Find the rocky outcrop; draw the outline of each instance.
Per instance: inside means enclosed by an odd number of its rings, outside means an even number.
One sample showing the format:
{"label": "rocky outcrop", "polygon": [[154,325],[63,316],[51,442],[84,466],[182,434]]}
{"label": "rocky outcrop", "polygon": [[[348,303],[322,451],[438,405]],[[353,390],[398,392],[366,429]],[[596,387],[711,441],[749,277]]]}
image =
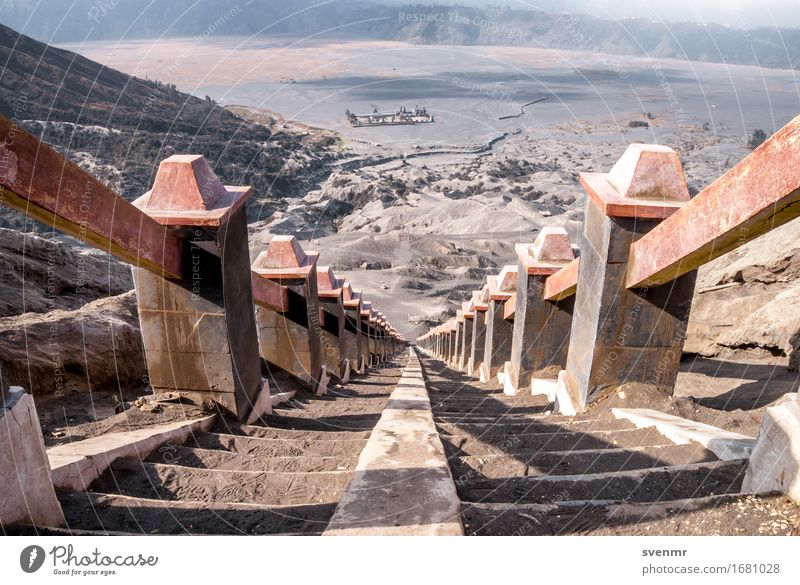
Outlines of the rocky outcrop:
{"label": "rocky outcrop", "polygon": [[118,261],[111,256],[93,248],[80,248],[70,245],[61,238],[56,239],[0,228],[0,297],[0,317],[7,317],[29,312],[41,313],[57,309],[79,309],[83,304],[105,297],[119,295],[133,288],[130,267]]}
{"label": "rocky outcrop", "polygon": [[[13,120],[95,176],[128,200],[138,197],[150,188],[154,169],[161,160],[175,153],[196,153],[204,155],[224,183],[253,186],[255,195],[248,200],[248,217],[252,220],[270,216],[273,210],[282,208],[285,197],[302,196],[330,173],[329,163],[334,157],[334,133],[318,129],[290,125],[262,112],[241,108],[234,112],[220,106],[209,98],[204,99],[178,91],[174,85],[131,76],[68,51],[44,44],[0,24],[0,60],[5,64],[0,79],[0,114]],[[25,219],[24,215],[0,205],[0,226],[45,232],[47,227]]]}
{"label": "rocky outcrop", "polygon": [[94,301],[74,311],[60,309],[41,314],[27,313],[17,316],[0,318],[0,365],[10,385],[19,385],[35,395],[61,395],[72,391],[83,392],[102,390],[125,389],[146,384],[146,370],[142,343],[139,327],[135,293],[131,292]]}
{"label": "rocky outcrop", "polygon": [[788,358],[789,366],[796,369],[800,362],[800,256],[800,221],[795,220],[752,241],[706,265],[700,271],[687,336],[685,351],[702,355],[729,358],[767,359]]}

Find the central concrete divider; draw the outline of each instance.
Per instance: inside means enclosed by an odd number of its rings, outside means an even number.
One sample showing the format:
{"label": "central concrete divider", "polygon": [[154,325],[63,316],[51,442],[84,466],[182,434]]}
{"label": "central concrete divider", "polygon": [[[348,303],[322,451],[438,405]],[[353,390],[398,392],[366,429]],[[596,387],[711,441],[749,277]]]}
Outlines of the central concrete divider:
{"label": "central concrete divider", "polygon": [[324,535],[464,535],[460,518],[460,503],[443,447],[434,423],[430,403],[419,359],[411,348],[409,361],[381,416],[361,454],[351,482],[345,491]]}

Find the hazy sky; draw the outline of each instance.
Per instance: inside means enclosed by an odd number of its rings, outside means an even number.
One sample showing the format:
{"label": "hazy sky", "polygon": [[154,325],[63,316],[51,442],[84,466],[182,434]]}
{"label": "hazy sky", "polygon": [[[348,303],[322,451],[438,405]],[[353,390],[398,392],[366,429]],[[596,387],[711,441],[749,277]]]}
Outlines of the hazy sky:
{"label": "hazy sky", "polygon": [[[656,20],[681,21],[722,24],[738,28],[769,27],[800,27],[800,0],[460,0],[461,3],[471,5],[506,5],[515,8],[532,8],[536,9],[587,13],[606,18],[642,17]],[[423,3],[454,4],[456,0],[418,0]],[[408,3],[412,0],[390,0],[386,3]]]}

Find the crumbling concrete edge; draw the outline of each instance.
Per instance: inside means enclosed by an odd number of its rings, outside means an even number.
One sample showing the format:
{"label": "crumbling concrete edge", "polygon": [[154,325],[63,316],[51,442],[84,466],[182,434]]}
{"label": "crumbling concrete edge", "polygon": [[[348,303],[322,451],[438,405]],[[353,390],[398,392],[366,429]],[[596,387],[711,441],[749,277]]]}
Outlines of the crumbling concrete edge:
{"label": "crumbling concrete edge", "polygon": [[649,409],[635,409],[613,408],[612,412],[615,417],[628,420],[639,428],[654,427],[665,436],[677,444],[686,444],[693,441],[700,444],[724,461],[730,460],[749,459],[756,443],[756,439],[695,421]]}
{"label": "crumbling concrete edge", "polygon": [[800,503],[800,405],[795,399],[782,400],[779,404],[766,409],[757,441],[748,465],[743,482],[742,492],[756,494],[778,492],[785,494],[795,502]]}
{"label": "crumbling concrete edge", "polygon": [[411,347],[409,361],[381,416],[361,454],[352,478],[339,503],[324,535],[425,535],[462,536],[464,532],[460,517],[460,502],[442,443],[434,422],[421,364],[415,351]]}
{"label": "crumbling concrete edge", "polygon": [[49,448],[47,454],[51,468],[51,475],[54,487],[76,491],[87,491],[90,484],[106,470],[117,458],[135,458],[144,459],[155,450],[165,444],[176,445],[184,443],[192,433],[209,430],[213,427],[217,414],[189,421],[180,421],[129,431],[111,433]]}

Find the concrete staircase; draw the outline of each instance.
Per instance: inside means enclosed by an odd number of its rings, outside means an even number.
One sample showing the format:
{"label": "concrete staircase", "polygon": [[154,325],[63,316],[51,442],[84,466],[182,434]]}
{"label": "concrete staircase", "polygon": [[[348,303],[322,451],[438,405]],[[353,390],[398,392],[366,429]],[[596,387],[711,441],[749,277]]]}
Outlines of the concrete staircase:
{"label": "concrete staircase", "polygon": [[220,418],[210,431],[193,433],[185,444],[164,444],[144,460],[120,459],[90,485],[89,491],[63,491],[58,494],[67,522],[67,530],[77,533],[191,534],[322,534],[351,478],[359,457],[399,378],[407,357],[401,355],[394,362],[370,371],[369,376],[355,378],[345,387],[331,390],[327,396],[298,395],[294,400],[278,406],[257,425],[244,425]]}
{"label": "concrete staircase", "polygon": [[539,395],[506,396],[498,385],[481,384],[435,360],[424,357],[423,363],[435,421],[443,442],[462,505],[462,519],[466,533],[476,535],[505,534],[532,534],[635,533],[637,524],[655,518],[723,505],[739,492],[747,460],[721,460],[697,442],[678,446],[654,428],[637,428],[629,421],[590,412],[572,417],[549,414],[550,405]]}

